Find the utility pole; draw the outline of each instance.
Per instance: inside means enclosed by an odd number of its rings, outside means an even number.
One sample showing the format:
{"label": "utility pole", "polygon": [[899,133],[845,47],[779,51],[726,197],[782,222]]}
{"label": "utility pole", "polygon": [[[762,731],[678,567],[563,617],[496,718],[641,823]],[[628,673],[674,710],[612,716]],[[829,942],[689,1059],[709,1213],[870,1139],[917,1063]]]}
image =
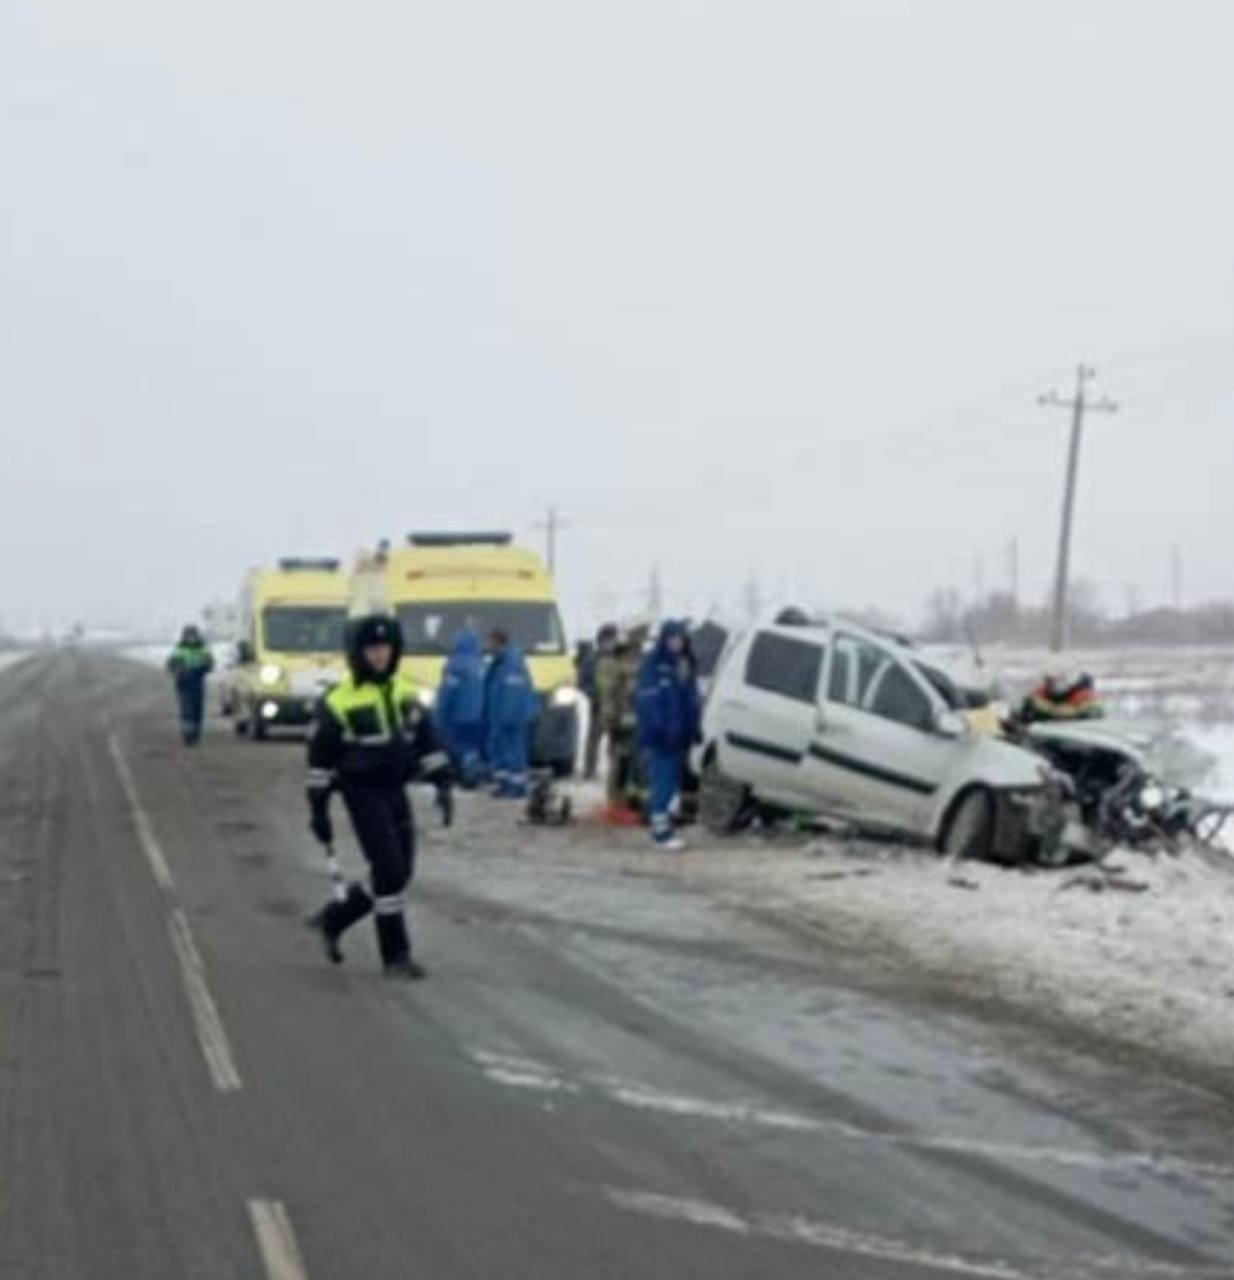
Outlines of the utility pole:
{"label": "utility pole", "polygon": [[1087,385],[1095,376],[1096,370],[1081,363],[1077,368],[1076,390],[1072,398],[1064,398],[1054,391],[1039,397],[1039,406],[1070,409],[1072,416],[1072,424],[1062,511],[1057,564],[1054,586],[1050,647],[1052,652],[1060,653],[1066,648],[1070,554],[1079,459],[1085,412],[1113,413],[1119,407],[1106,396],[1094,401],[1087,397]]}
{"label": "utility pole", "polygon": [[546,557],[547,565],[550,575],[555,575],[556,563],[557,536],[559,531],[570,527],[569,522],[562,519],[556,506],[550,504],[547,509],[545,520],[535,522],[534,527],[538,530],[544,530],[546,537]]}
{"label": "utility pole", "polygon": [[1183,592],[1183,570],[1181,549],[1177,543],[1171,545],[1170,556],[1170,594],[1172,607],[1176,610],[1181,609]]}

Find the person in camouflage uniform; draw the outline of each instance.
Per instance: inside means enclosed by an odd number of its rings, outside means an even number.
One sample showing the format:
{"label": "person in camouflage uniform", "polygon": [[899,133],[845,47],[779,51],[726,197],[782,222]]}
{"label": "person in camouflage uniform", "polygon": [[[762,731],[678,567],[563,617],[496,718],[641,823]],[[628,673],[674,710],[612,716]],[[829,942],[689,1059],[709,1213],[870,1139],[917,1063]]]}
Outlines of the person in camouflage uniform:
{"label": "person in camouflage uniform", "polygon": [[620,638],[614,649],[610,678],[604,681],[599,693],[601,720],[609,745],[608,803],[611,812],[628,811],[641,813],[645,798],[636,742],[637,732],[636,700],[637,684],[647,632],[645,627],[635,627]]}
{"label": "person in camouflage uniform", "polygon": [[590,712],[585,750],[584,779],[590,781],[597,776],[600,746],[607,732],[603,710],[606,700],[611,697],[611,687],[616,677],[618,629],[615,624],[605,623],[597,632],[594,648],[588,661],[580,666],[580,687],[590,701]]}

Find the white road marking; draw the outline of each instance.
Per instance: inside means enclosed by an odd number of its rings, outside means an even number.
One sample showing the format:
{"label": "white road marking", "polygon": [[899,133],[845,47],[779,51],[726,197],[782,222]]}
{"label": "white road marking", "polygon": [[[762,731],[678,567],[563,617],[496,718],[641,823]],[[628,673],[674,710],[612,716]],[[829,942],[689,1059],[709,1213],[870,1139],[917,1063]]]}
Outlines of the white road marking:
{"label": "white road marking", "polygon": [[1231,1273],[1225,1264],[1191,1266],[1114,1256],[1092,1257],[1061,1263],[1014,1263],[996,1259],[942,1253],[890,1237],[881,1237],[828,1222],[792,1215],[764,1214],[743,1215],[705,1201],[650,1192],[609,1187],[604,1194],[610,1203],[623,1211],[674,1222],[726,1231],[732,1234],[816,1248],[825,1251],[938,1271],[943,1274],[990,1280],[1049,1280],[1108,1273],[1117,1280],[1227,1280]]}
{"label": "white road marking", "polygon": [[192,1011],[199,1042],[215,1087],[222,1093],[240,1090],[242,1083],[221,1018],[206,981],[204,964],[192,936],[187,919],[180,908],[173,908],[168,923],[171,939],[179,961],[186,991]]}
{"label": "white road marking", "polygon": [[768,1215],[746,1217],[719,1206],[700,1201],[612,1187],[606,1193],[611,1204],[627,1212],[754,1237],[804,1245],[830,1251],[888,1262],[902,1263],[985,1280],[1036,1280],[1029,1273],[997,1260],[983,1261],[933,1253],[894,1239],[885,1239],[818,1221]]}
{"label": "white road marking", "polygon": [[149,863],[157,885],[166,896],[174,893],[174,882],[168,864],[155,835],[148,815],[141,802],[131,771],[115,734],[109,737],[109,749],[129,805],[143,851]]}
{"label": "white road marking", "polygon": [[580,1086],[567,1080],[557,1071],[546,1065],[525,1057],[478,1050],[471,1054],[474,1061],[480,1066],[486,1077],[495,1083],[508,1087],[550,1093],[561,1092],[576,1093],[580,1091]]}
{"label": "white road marking", "polygon": [[840,1121],[766,1107],[744,1100],[717,1100],[664,1092],[641,1082],[613,1077],[584,1075],[574,1081],[552,1066],[516,1055],[472,1049],[471,1056],[489,1080],[506,1087],[578,1095],[588,1089],[621,1106],[693,1120],[760,1127],[794,1133],[810,1133],[877,1146],[917,1151],[943,1151],[986,1159],[1105,1171],[1152,1174],[1179,1172],[1220,1181],[1234,1177],[1234,1166],[1188,1160],[1155,1153],[1086,1151],[983,1140],[956,1135],[938,1135],[872,1130]]}
{"label": "white road marking", "polygon": [[[742,1102],[720,1102],[660,1092],[641,1085],[621,1082],[614,1082],[606,1086],[607,1095],[624,1106],[663,1113],[800,1132],[816,1132],[830,1127],[808,1116],[766,1109]],[[864,1136],[860,1131],[841,1126],[844,1136]]]}
{"label": "white road marking", "polygon": [[306,1280],[308,1276],[286,1208],[281,1202],[262,1200],[251,1200],[248,1205],[250,1218],[268,1280]]}
{"label": "white road marking", "polygon": [[116,736],[112,734],[109,740],[109,749],[129,805],[139,840],[167,909],[170,938],[178,960],[183,983],[192,1014],[199,1043],[214,1085],[221,1093],[241,1090],[242,1081],[216,1004],[208,986],[204,963],[192,935],[187,918],[177,903],[174,883],[169,866],[139,795],[130,769]]}

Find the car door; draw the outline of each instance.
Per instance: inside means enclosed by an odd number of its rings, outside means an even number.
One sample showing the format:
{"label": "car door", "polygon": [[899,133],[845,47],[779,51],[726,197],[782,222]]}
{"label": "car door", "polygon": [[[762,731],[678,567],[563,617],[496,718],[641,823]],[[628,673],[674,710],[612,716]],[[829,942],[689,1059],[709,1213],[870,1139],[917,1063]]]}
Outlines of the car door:
{"label": "car door", "polygon": [[756,632],[747,650],[741,679],[726,681],[724,692],[722,753],[733,776],[749,783],[761,797],[795,804],[809,797],[801,775],[815,729],[826,645],[819,639],[784,635],[771,631]]}
{"label": "car door", "polygon": [[932,800],[951,767],[954,743],[935,732],[936,717],[943,705],[925,681],[893,652],[862,636],[839,634],[833,640],[815,734],[809,749],[807,769],[811,785],[833,810],[873,824],[920,834],[928,831]]}

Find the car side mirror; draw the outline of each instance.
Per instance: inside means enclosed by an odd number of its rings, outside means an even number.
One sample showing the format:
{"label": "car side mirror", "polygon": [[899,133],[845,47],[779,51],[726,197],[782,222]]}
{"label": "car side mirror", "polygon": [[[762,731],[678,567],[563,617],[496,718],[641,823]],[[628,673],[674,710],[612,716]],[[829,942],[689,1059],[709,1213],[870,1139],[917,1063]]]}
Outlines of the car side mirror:
{"label": "car side mirror", "polygon": [[240,640],[236,647],[236,654],[237,662],[242,665],[251,663],[254,659],[254,655],[252,646],[248,641]]}
{"label": "car side mirror", "polygon": [[950,739],[960,739],[967,736],[969,728],[968,722],[961,713],[949,709],[945,709],[937,712],[934,719],[934,732],[940,736]]}

